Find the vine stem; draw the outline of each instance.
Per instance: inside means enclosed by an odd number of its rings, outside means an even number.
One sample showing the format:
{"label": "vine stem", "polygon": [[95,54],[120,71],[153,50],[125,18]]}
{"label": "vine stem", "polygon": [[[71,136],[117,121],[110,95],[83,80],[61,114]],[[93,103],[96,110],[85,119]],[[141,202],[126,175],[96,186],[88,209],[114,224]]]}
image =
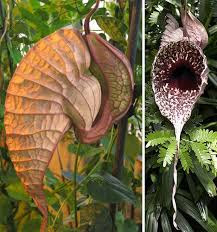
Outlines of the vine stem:
{"label": "vine stem", "polygon": [[[56,215],[52,225],[51,228],[54,228],[57,218],[58,218],[61,211],[64,206],[69,198],[73,195],[71,194],[75,194],[75,192],[77,192],[80,188],[89,178],[97,169],[100,165],[102,161],[101,158],[95,165],[93,168],[83,180],[82,178],[82,180],[79,184],[78,186],[76,183],[76,188],[71,192],[69,194],[63,201]],[[76,210],[77,212],[77,208],[76,206]],[[55,194],[55,191],[54,192]]]}
{"label": "vine stem", "polygon": [[90,33],[89,22],[90,24],[90,19],[95,12],[98,8],[99,6],[100,0],[96,0],[96,3],[94,7],[88,14],[85,19],[84,23],[84,27],[85,33],[86,35]]}
{"label": "vine stem", "polygon": [[[140,0],[135,0],[132,2],[132,6],[130,14],[130,30],[129,35],[127,52],[127,56],[130,62],[133,71],[135,64],[137,49],[137,39],[139,28],[141,12],[142,5],[142,1]],[[116,147],[115,158],[112,174],[117,178],[120,179],[121,174],[123,166],[124,155],[124,151],[125,139],[127,131],[128,125],[128,112],[121,120],[118,125],[118,130]],[[116,204],[112,204],[110,208],[111,212],[111,216],[114,222],[115,218],[116,208]]]}
{"label": "vine stem", "polygon": [[78,223],[77,210],[77,178],[78,162],[79,152],[80,148],[80,144],[78,144],[78,146],[75,158],[74,169],[74,207],[75,227],[76,228],[78,227]]}
{"label": "vine stem", "polygon": [[175,157],[174,162],[174,167],[173,176],[174,182],[172,194],[172,202],[174,211],[173,218],[173,224],[176,229],[176,230],[180,230],[179,229],[175,220],[176,220],[177,214],[177,207],[175,197],[177,189],[177,167],[179,155],[179,141],[177,141],[177,145]]}
{"label": "vine stem", "polygon": [[[60,177],[63,183],[67,182],[66,181],[66,180],[63,174],[64,169],[63,166],[59,151],[59,145],[57,145],[57,154],[60,167],[61,172],[61,176]],[[68,204],[66,207],[67,212],[67,216],[70,216],[70,208]],[[69,225],[72,229],[72,224],[70,221]]]}
{"label": "vine stem", "polygon": [[12,15],[11,11],[12,11],[13,4],[11,5],[9,1],[6,1],[7,7],[7,9],[4,9],[4,5],[2,1],[0,0],[0,15],[3,25],[3,29],[2,27],[3,33],[0,39],[0,51],[2,48],[2,44],[3,40],[5,40],[7,52],[8,60],[9,64],[10,74],[12,76],[14,71],[13,64],[13,60],[10,54],[10,46],[11,42],[7,32],[8,32],[9,28],[10,26],[11,28],[11,18],[10,18]]}

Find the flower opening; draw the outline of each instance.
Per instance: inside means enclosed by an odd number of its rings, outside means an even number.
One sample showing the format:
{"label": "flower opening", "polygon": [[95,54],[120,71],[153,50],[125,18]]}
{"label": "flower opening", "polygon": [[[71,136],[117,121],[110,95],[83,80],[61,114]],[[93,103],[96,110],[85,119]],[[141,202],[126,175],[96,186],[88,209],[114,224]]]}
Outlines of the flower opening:
{"label": "flower opening", "polygon": [[167,117],[177,129],[177,137],[179,137],[183,126],[190,116],[194,105],[199,97],[202,93],[207,81],[207,75],[208,71],[206,58],[203,53],[201,48],[189,41],[185,40],[182,40],[177,42],[172,42],[161,48],[158,53],[153,64],[152,77],[153,75],[153,87],[156,102],[163,116]]}

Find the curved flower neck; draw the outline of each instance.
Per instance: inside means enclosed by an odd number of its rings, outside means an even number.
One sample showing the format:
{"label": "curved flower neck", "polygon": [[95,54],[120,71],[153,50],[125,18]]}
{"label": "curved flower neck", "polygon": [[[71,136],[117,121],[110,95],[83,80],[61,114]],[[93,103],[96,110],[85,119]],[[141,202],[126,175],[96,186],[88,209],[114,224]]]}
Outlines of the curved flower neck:
{"label": "curved flower neck", "polygon": [[86,35],[90,33],[89,22],[90,24],[90,19],[94,13],[95,13],[99,6],[100,0],[96,0],[96,3],[93,9],[90,10],[90,11],[87,15],[85,19],[84,26],[85,33]]}

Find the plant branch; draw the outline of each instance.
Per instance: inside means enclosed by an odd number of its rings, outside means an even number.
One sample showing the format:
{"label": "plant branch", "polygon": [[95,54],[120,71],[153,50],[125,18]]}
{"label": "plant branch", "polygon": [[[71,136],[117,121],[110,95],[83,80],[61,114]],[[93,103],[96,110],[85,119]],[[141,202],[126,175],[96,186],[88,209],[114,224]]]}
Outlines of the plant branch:
{"label": "plant branch", "polygon": [[[130,62],[133,71],[135,64],[137,49],[137,40],[140,22],[141,11],[142,5],[142,1],[140,0],[135,0],[132,2],[132,6],[130,14],[131,15],[130,26],[129,38],[128,41],[127,56]],[[118,131],[116,148],[115,159],[112,174],[116,177],[120,179],[121,174],[122,172],[124,156],[124,151],[125,139],[127,131],[128,125],[128,118],[129,114],[127,113],[119,123],[118,126]],[[114,204],[112,205],[111,206],[111,215],[114,221],[116,209],[116,205]]]}
{"label": "plant branch", "polygon": [[[140,18],[141,14],[141,1],[139,0],[134,0],[132,7],[130,29],[129,38],[128,43],[127,56],[130,62],[132,69],[134,69],[136,57],[137,47],[137,37],[139,29]],[[113,169],[113,175],[118,178],[120,178],[121,172],[121,170],[123,166],[123,155],[124,149],[125,137],[127,130],[128,114],[126,114],[126,115],[119,123],[118,127],[117,144],[115,157],[115,161]]]}
{"label": "plant branch", "polygon": [[10,19],[11,21],[10,16],[13,14],[9,11],[11,11],[12,7],[8,1],[7,4],[7,10],[4,9],[4,6],[2,1],[0,1],[0,14],[3,25],[2,32],[3,30],[3,33],[0,39],[0,47],[2,47],[2,43],[4,38],[6,44],[7,50],[8,59],[10,71],[10,75],[12,76],[13,72],[13,62],[10,54],[10,50],[9,46],[10,40],[7,32],[9,28],[7,28],[11,26]]}
{"label": "plant branch", "polygon": [[93,9],[91,9],[91,10],[86,17],[84,23],[84,27],[85,33],[86,35],[90,33],[89,22],[90,24],[90,19],[95,12],[98,8],[99,6],[100,0],[96,0],[96,3]]}

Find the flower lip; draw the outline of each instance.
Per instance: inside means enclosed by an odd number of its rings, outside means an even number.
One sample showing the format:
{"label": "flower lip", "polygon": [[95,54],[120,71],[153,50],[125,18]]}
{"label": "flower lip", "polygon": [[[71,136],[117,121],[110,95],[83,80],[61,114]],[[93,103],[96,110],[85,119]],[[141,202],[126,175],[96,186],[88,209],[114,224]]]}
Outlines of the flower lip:
{"label": "flower lip", "polygon": [[204,61],[204,57],[200,50],[202,50],[190,41],[182,40],[183,41],[173,42],[163,47],[160,50],[157,55],[153,66],[153,73],[152,71],[154,84],[157,88],[167,85],[171,88],[176,88],[180,90],[180,91],[184,91],[189,90],[189,91],[194,90],[198,91],[200,89],[202,82],[202,75],[205,68]]}

